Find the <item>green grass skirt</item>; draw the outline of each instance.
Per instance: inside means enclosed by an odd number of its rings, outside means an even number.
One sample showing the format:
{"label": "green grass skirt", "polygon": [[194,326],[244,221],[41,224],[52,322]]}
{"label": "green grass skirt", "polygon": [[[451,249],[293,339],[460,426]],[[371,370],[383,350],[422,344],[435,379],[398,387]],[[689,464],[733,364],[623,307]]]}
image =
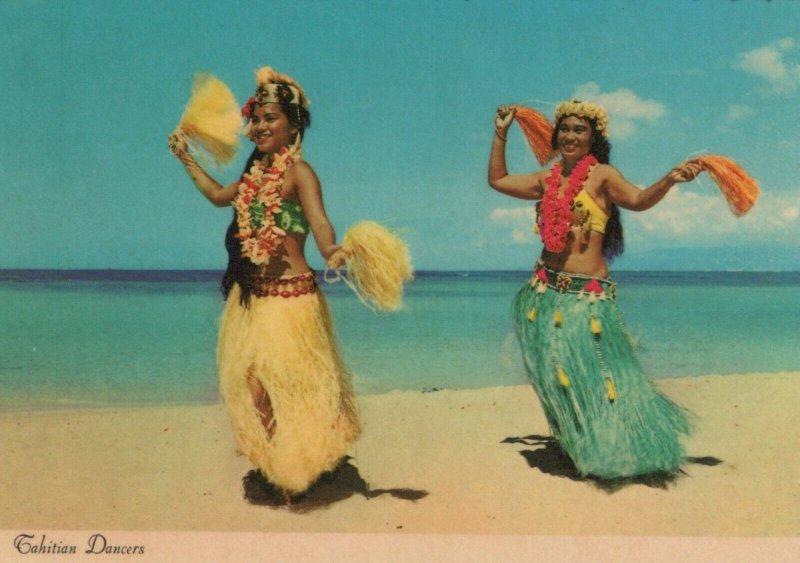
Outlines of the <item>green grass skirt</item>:
{"label": "green grass skirt", "polygon": [[521,288],[514,301],[514,321],[526,368],[552,431],[564,452],[572,459],[579,473],[607,479],[629,477],[652,473],[677,471],[686,455],[677,434],[690,432],[685,411],[659,392],[645,375],[635,355],[616,303],[616,286],[609,280],[562,273],[539,267],[529,283]]}

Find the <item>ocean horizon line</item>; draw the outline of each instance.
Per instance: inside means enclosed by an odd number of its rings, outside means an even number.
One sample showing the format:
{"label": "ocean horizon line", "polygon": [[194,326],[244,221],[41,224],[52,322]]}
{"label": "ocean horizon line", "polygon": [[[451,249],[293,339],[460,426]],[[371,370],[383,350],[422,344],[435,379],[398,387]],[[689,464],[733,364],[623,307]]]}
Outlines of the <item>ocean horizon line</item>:
{"label": "ocean horizon line", "polygon": [[[218,269],[176,269],[92,268],[57,269],[43,268],[0,268],[0,281],[133,281],[190,282],[219,281],[226,270]],[[759,275],[776,274],[792,276],[800,274],[800,270],[738,269],[706,269],[702,270],[692,269],[619,269],[612,272],[612,277],[636,275],[653,276],[664,275],[668,276],[697,274],[717,276],[727,274],[746,275]],[[423,269],[415,271],[415,277],[427,278],[446,277],[472,277],[525,275],[530,273],[532,269],[446,269],[436,270]]]}

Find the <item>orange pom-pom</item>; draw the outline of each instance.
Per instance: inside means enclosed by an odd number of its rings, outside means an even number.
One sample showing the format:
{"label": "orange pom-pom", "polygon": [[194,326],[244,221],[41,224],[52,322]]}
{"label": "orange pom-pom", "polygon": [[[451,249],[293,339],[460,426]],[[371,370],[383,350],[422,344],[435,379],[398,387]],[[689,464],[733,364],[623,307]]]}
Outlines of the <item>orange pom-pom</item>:
{"label": "orange pom-pom", "polygon": [[719,187],[727,201],[734,215],[740,216],[747,212],[755,203],[760,193],[759,185],[747,172],[731,159],[717,155],[708,155],[698,158],[699,162],[712,179]]}
{"label": "orange pom-pom", "polygon": [[527,140],[540,165],[544,165],[552,159],[554,154],[551,144],[552,131],[552,127],[547,118],[536,110],[526,107],[517,107],[515,113],[515,118]]}

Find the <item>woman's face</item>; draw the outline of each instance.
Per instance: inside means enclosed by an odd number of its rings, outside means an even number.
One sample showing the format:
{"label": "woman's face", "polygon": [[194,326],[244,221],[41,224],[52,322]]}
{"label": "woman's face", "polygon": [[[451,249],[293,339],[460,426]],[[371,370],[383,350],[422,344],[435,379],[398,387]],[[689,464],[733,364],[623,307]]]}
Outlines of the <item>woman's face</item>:
{"label": "woman's face", "polygon": [[590,122],[586,119],[573,116],[568,116],[560,122],[557,136],[558,148],[564,159],[578,160],[590,152],[592,141],[592,130]]}
{"label": "woman's face", "polygon": [[275,102],[262,105],[256,105],[251,117],[250,137],[256,145],[259,151],[265,154],[275,154],[281,147],[291,145],[298,130],[290,124],[280,105]]}

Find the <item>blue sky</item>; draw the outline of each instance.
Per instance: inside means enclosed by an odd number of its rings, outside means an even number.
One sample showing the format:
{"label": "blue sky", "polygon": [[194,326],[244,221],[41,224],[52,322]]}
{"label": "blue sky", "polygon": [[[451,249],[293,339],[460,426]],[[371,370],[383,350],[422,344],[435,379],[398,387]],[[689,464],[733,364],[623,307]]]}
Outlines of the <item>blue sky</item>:
{"label": "blue sky", "polygon": [[[659,206],[645,213],[624,213],[627,251],[615,266],[622,269],[795,269],[800,257],[800,171],[800,5],[795,2],[491,1],[393,2],[295,1],[289,2],[23,1],[0,1],[0,182],[2,186],[0,268],[223,268],[226,260],[222,240],[231,212],[208,205],[167,150],[165,139],[181,116],[195,71],[212,72],[228,84],[241,102],[253,92],[255,68],[267,64],[298,79],[310,97],[313,122],[303,150],[322,180],[327,208],[340,234],[358,219],[373,219],[404,230],[418,269],[528,269],[542,247],[532,234],[531,205],[490,191],[485,180],[494,109],[501,103],[527,103],[551,115],[555,102],[575,95],[598,100],[609,107],[613,162],[631,181],[644,185],[654,182],[680,160],[702,151],[736,158],[761,184],[763,197],[748,217],[733,219],[714,184],[707,177],[673,191]],[[515,128],[507,146],[511,172],[533,171],[537,164]],[[244,149],[234,165],[213,174],[224,183],[236,180],[247,153]],[[308,246],[313,265],[321,262],[312,244]]]}

